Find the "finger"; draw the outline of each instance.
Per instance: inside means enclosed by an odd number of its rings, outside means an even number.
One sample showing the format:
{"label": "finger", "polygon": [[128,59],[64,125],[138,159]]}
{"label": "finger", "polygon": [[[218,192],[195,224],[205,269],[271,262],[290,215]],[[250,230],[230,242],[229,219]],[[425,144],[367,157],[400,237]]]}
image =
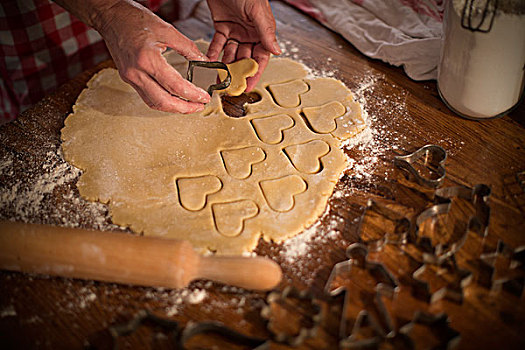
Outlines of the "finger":
{"label": "finger", "polygon": [[259,66],[257,72],[254,76],[247,79],[247,87],[246,92],[250,92],[256,85],[259,81],[265,69],[268,64],[270,56],[270,52],[269,52],[260,44],[256,44],[253,49],[253,57],[257,62]]}
{"label": "finger", "polygon": [[244,58],[248,58],[252,57],[253,44],[251,43],[243,43],[239,44],[236,55],[236,60],[239,60]]}
{"label": "finger", "polygon": [[238,42],[230,39],[231,40],[228,40],[224,48],[224,52],[223,56],[222,61],[223,62],[227,64],[232,62],[235,60],[236,54],[239,44]]}
{"label": "finger", "polygon": [[168,64],[163,65],[151,72],[148,72],[156,81],[160,85],[171,94],[185,99],[192,102],[207,103],[210,101],[210,97],[208,93],[182,77],[181,74]]}
{"label": "finger", "polygon": [[275,20],[270,6],[268,2],[264,1],[265,2],[258,2],[259,6],[254,6],[250,16],[254,23],[258,34],[263,45],[266,50],[276,55],[281,55],[281,50],[277,42],[275,33],[276,27]]}
{"label": "finger", "polygon": [[145,70],[145,72],[155,79],[158,84],[160,85],[171,94],[181,97],[192,102],[207,103],[210,101],[210,97],[208,93],[182,77],[180,73],[176,69],[169,65],[164,57],[153,53],[151,54],[150,63]]}
{"label": "finger", "polygon": [[216,32],[208,49],[207,55],[210,60],[213,61],[217,61],[226,43],[227,39],[227,37],[223,34],[219,32]]}
{"label": "finger", "polygon": [[147,105],[151,108],[162,111],[174,113],[194,113],[204,109],[204,105],[200,103],[185,101],[170,94],[164,89],[152,78],[144,72],[139,72],[136,79],[132,81],[132,85],[137,91]]}
{"label": "finger", "polygon": [[207,61],[209,60],[207,56],[199,50],[195,43],[177,30],[171,26],[164,34],[160,35],[159,39],[184,57],[189,60]]}

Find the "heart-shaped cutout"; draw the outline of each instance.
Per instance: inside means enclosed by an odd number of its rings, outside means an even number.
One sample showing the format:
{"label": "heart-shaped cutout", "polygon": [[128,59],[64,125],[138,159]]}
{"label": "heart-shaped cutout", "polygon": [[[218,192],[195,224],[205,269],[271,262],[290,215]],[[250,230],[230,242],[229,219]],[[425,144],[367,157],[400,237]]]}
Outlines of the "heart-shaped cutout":
{"label": "heart-shaped cutout", "polygon": [[266,153],[259,147],[254,146],[238,149],[228,150],[224,150],[220,152],[225,168],[229,175],[238,179],[244,179],[250,177],[252,170],[252,165],[262,162],[266,157]]}
{"label": "heart-shaped cutout", "polygon": [[263,180],[259,184],[265,199],[269,207],[275,211],[282,212],[286,212],[291,210],[295,204],[294,196],[306,191],[307,185],[305,181],[298,175],[289,175],[276,179]]}
{"label": "heart-shaped cutout", "polygon": [[321,133],[328,133],[332,132],[337,129],[337,124],[335,119],[340,117],[344,115],[346,111],[345,107],[339,102],[335,101],[316,107],[309,107],[303,108],[302,112],[306,119],[309,126],[314,132]]}
{"label": "heart-shaped cutout", "polygon": [[302,80],[296,80],[280,84],[269,85],[268,89],[276,103],[280,106],[286,108],[290,108],[299,106],[301,102],[300,94],[305,93],[309,90],[309,86]]}
{"label": "heart-shaped cutout", "polygon": [[238,200],[238,201],[222,203],[216,203],[212,204],[212,211],[216,229],[222,235],[226,237],[234,237],[240,235],[244,229],[244,222],[248,219],[255,217],[258,214],[259,210],[255,202],[248,200]]}
{"label": "heart-shaped cutout", "polygon": [[[446,176],[445,163],[447,156],[446,151],[441,147],[437,145],[426,145],[412,153],[404,156],[398,156],[394,157],[394,164],[398,167],[407,171],[414,176],[415,180],[421,185],[436,188],[442,184]],[[423,160],[423,165],[422,163],[417,170],[415,166],[419,160]],[[425,171],[426,174],[421,173]]]}
{"label": "heart-shaped cutout", "polygon": [[197,211],[201,210],[205,207],[208,195],[218,192],[222,187],[222,183],[218,177],[211,175],[203,175],[205,176],[191,177],[182,177],[175,180],[176,185],[181,206],[190,211]]}
{"label": "heart-shaped cutout", "polygon": [[321,158],[330,152],[330,147],[326,142],[316,139],[305,143],[288,146],[284,148],[284,152],[290,160],[293,166],[300,172],[309,174],[313,174],[322,171],[322,167]]}
{"label": "heart-shaped cutout", "polygon": [[277,144],[281,142],[284,138],[283,131],[291,128],[295,125],[293,118],[285,114],[271,116],[270,117],[256,118],[251,120],[251,123],[259,139],[263,142],[269,144]]}

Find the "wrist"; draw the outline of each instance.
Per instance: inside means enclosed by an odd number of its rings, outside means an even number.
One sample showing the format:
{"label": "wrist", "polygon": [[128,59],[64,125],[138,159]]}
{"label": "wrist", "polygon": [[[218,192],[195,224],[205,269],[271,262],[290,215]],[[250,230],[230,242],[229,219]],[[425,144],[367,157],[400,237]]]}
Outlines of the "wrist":
{"label": "wrist", "polygon": [[57,0],[52,0],[65,9],[84,23],[99,31],[109,19],[108,14],[115,5],[129,1],[127,0],[95,0],[79,1]]}
{"label": "wrist", "polygon": [[91,2],[92,8],[89,14],[86,24],[90,25],[102,35],[106,30],[109,24],[110,25],[112,21],[116,21],[116,11],[118,11],[118,7],[128,2],[127,0],[92,0]]}

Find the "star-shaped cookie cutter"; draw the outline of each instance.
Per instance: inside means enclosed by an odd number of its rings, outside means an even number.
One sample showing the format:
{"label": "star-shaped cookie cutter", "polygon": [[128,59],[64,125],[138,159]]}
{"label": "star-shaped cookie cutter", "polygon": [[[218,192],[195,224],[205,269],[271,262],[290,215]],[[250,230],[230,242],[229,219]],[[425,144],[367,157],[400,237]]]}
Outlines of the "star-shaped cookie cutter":
{"label": "star-shaped cookie cutter", "polygon": [[[267,322],[267,328],[273,336],[272,342],[273,341],[277,343],[284,344],[294,347],[302,344],[309,338],[315,337],[321,325],[323,317],[323,310],[320,304],[317,302],[312,293],[306,290],[300,291],[291,286],[287,286],[281,291],[274,291],[269,293],[266,300],[266,304],[261,310],[261,315]],[[290,334],[283,331],[277,333],[271,329],[271,325],[273,314],[272,306],[280,303],[284,303],[289,299],[294,299],[299,301],[308,303],[311,308],[311,327],[300,327],[300,328],[297,334]]]}
{"label": "star-shaped cookie cutter", "polygon": [[[525,273],[523,269],[525,246],[520,246],[514,249],[511,248],[500,239],[494,251],[490,252],[482,253],[480,257],[481,262],[480,267],[483,273],[479,282],[486,287],[496,291],[503,289],[519,297],[521,297],[525,288]],[[505,260],[507,272],[511,271],[504,276],[498,276],[498,272],[499,268],[497,263],[498,259]]]}
{"label": "star-shaped cookie cutter", "polygon": [[415,325],[422,325],[428,328],[430,332],[435,333],[441,342],[435,349],[453,349],[458,345],[461,339],[459,332],[450,327],[450,321],[448,315],[444,313],[436,314],[432,314],[421,311],[417,311],[410,322],[400,328],[399,332],[408,336],[409,336]]}
{"label": "star-shaped cookie cutter", "polygon": [[191,82],[193,81],[194,69],[196,67],[200,67],[213,69],[217,69],[226,70],[227,74],[226,78],[222,81],[218,83],[210,85],[207,90],[208,94],[211,96],[215,90],[220,90],[225,89],[230,86],[231,82],[231,74],[226,64],[222,62],[214,61],[210,62],[204,61],[189,61],[188,69],[187,74],[187,80]]}
{"label": "star-shaped cookie cutter", "polygon": [[[435,188],[441,186],[446,176],[445,163],[447,156],[447,152],[441,147],[437,145],[426,145],[412,153],[407,155],[394,157],[394,165],[409,172],[409,173],[413,175],[419,185]],[[433,161],[437,161],[437,164],[430,164],[434,167],[432,170],[438,174],[438,178],[434,179],[425,177],[413,166],[419,159],[424,159],[424,164],[426,165]]]}
{"label": "star-shaped cookie cutter", "polygon": [[[453,280],[434,290],[431,290],[431,283],[427,282],[422,276],[429,267],[430,264],[422,264],[417,270],[412,273],[412,278],[419,283],[414,285],[414,287],[420,288],[419,295],[425,294],[427,297],[427,302],[433,303],[445,298],[459,304],[463,302],[464,295],[463,290],[472,280],[472,273],[469,271],[458,267],[454,257],[454,255],[443,264],[439,265],[439,269],[446,269],[448,275],[452,276]],[[436,273],[434,278],[440,278]]]}

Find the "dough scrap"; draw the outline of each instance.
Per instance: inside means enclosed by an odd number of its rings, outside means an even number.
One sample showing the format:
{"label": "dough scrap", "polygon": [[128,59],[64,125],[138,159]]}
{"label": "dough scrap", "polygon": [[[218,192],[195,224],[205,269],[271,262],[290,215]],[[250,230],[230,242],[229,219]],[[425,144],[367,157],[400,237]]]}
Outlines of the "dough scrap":
{"label": "dough scrap", "polygon": [[[295,235],[316,221],[325,209],[327,201],[346,164],[346,157],[340,147],[342,141],[361,131],[365,126],[359,105],[353,100],[351,92],[340,82],[331,78],[307,79],[307,72],[303,64],[284,58],[271,58],[254,91],[261,96],[261,101],[246,106],[247,114],[244,118],[232,118],[223,113],[219,91],[214,93],[204,112],[188,115],[166,113],[149,109],[133,89],[121,80],[116,69],[104,69],[94,76],[80,95],[62,130],[62,148],[66,160],[83,171],[77,185],[81,195],[89,200],[107,203],[114,223],[131,228],[134,232],[190,241],[199,252],[212,251],[222,254],[237,254],[254,249],[260,237],[279,242]],[[284,107],[274,102],[288,99],[286,90],[269,92],[269,86],[276,86],[300,80],[310,88],[305,92],[294,92],[293,98],[299,98],[300,104],[294,107]],[[165,59],[184,75],[188,62],[172,51]],[[207,70],[208,77],[199,76],[200,86],[205,88],[217,78],[215,70]],[[313,124],[305,117],[313,112],[317,115]],[[311,125],[331,125],[320,132]],[[326,104],[337,104],[336,112]]]}
{"label": "dough scrap", "polygon": [[[246,79],[253,76],[257,73],[258,67],[258,63],[254,60],[250,58],[246,58],[227,65],[229,71],[231,75],[231,82],[228,88],[224,89],[223,92],[231,96],[238,96],[242,94],[246,89],[247,85]],[[223,70],[218,70],[219,77],[222,82],[227,76],[227,73]]]}

